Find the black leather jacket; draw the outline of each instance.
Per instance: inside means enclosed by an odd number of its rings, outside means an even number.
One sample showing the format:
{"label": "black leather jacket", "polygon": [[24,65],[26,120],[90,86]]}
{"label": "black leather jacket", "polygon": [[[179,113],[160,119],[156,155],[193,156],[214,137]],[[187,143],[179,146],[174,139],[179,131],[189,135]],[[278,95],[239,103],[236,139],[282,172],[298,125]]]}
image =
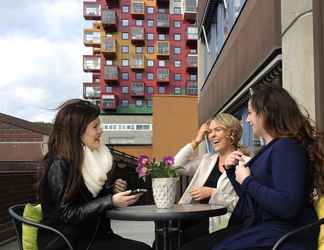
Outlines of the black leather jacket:
{"label": "black leather jacket", "polygon": [[[91,194],[83,183],[80,198],[73,203],[63,201],[63,195],[67,178],[70,167],[68,163],[64,160],[54,159],[51,164],[47,175],[41,180],[40,189],[44,195],[41,201],[42,206],[43,218],[42,223],[52,226],[62,232],[71,242],[74,248],[80,250],[89,249],[95,237],[109,237],[113,235],[110,225],[110,220],[105,218],[104,213],[107,209],[113,208],[112,197],[112,189],[103,188],[96,198],[93,198]],[[60,238],[46,231],[39,230],[38,235],[38,243],[39,249],[58,250],[68,249]]]}

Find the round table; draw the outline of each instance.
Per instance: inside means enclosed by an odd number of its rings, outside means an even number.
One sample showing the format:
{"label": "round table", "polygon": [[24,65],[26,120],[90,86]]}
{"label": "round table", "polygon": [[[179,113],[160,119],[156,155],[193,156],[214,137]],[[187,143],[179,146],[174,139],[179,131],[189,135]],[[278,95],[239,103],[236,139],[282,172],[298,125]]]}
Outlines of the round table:
{"label": "round table", "polygon": [[[163,239],[164,245],[163,249],[168,250],[169,246],[168,241],[169,232],[174,231],[178,231],[178,247],[182,246],[182,239],[181,220],[188,219],[196,219],[206,217],[211,217],[223,215],[227,213],[227,209],[223,207],[213,205],[205,204],[194,204],[174,205],[173,207],[165,209],[160,209],[153,205],[133,206],[122,208],[118,208],[106,211],[106,217],[113,219],[119,220],[140,221],[150,221],[161,222],[163,226],[162,228],[157,228],[157,223],[155,223],[155,229],[156,249],[158,249],[158,239],[157,241],[158,234],[163,234]],[[178,227],[170,227],[172,221],[177,221]]]}

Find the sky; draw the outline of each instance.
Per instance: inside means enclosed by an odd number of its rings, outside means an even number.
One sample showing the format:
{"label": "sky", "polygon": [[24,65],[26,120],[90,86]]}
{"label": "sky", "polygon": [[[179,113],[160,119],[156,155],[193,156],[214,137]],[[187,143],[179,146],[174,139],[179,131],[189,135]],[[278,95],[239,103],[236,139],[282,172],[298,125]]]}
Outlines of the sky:
{"label": "sky", "polygon": [[83,0],[11,0],[2,2],[0,8],[0,74],[1,78],[0,85],[0,112],[31,121],[52,122],[56,113],[55,108],[67,99],[82,97],[82,82],[90,80],[90,74],[83,73],[82,64],[82,54],[90,54],[91,50],[83,46],[83,29],[92,24],[83,18]]}

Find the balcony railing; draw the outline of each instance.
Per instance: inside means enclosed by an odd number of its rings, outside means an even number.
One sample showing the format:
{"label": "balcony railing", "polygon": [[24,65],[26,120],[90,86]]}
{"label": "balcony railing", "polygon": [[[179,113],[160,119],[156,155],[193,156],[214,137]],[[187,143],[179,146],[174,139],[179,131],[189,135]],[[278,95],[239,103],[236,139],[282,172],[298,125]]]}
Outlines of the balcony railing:
{"label": "balcony railing", "polygon": [[196,19],[197,9],[197,1],[195,0],[184,0],[184,17],[186,20],[190,20],[194,21]]}
{"label": "balcony railing", "polygon": [[119,80],[119,70],[117,66],[111,66],[105,65],[104,68],[104,80],[107,82],[115,82]]}
{"label": "balcony railing", "polygon": [[195,69],[197,68],[198,60],[198,55],[196,54],[188,54],[187,59],[187,69]]}
{"label": "balcony railing", "polygon": [[97,84],[95,83],[84,82],[83,85],[83,97],[87,99],[96,99],[100,98],[100,87],[98,83]]}
{"label": "balcony railing", "polygon": [[157,44],[157,56],[160,57],[168,57],[170,53],[169,42],[167,41],[158,41]]}
{"label": "balcony railing", "polygon": [[198,40],[198,31],[197,27],[191,27],[193,26],[189,27],[188,26],[187,33],[187,42],[194,42]]}
{"label": "balcony railing", "polygon": [[157,82],[165,82],[165,83],[169,82],[169,78],[170,72],[169,74],[169,69],[162,68],[158,68],[157,71]]}
{"label": "balcony railing", "polygon": [[143,43],[144,41],[144,28],[140,27],[132,27],[131,30],[131,39],[133,43]]}
{"label": "balcony railing", "polygon": [[101,109],[105,111],[108,110],[115,110],[117,107],[117,100],[115,95],[111,94],[109,95],[102,95],[101,104]]}
{"label": "balcony railing", "polygon": [[112,56],[112,57],[116,55],[117,42],[116,41],[113,37],[106,36],[103,40],[102,43],[102,52],[107,56]]}
{"label": "balcony railing", "polygon": [[198,93],[198,86],[196,81],[189,81],[187,82],[186,93],[188,95],[197,95]]}
{"label": "balcony railing", "polygon": [[142,0],[132,0],[131,5],[131,14],[134,16],[144,16],[144,1]]}
{"label": "balcony railing", "polygon": [[100,57],[98,56],[84,55],[83,58],[83,67],[85,72],[99,72],[100,70]]}
{"label": "balcony railing", "polygon": [[84,44],[85,46],[96,47],[100,47],[100,34],[99,30],[88,29],[84,29]]}
{"label": "balcony railing", "polygon": [[131,68],[135,70],[144,70],[145,66],[144,59],[144,55],[136,55],[131,58]]}
{"label": "balcony railing", "polygon": [[111,9],[105,9],[103,10],[102,11],[101,20],[103,25],[105,28],[109,28],[113,29],[117,28],[117,16],[115,10]]}
{"label": "balcony railing", "polygon": [[144,97],[145,93],[144,88],[144,83],[142,82],[133,82],[131,86],[131,95],[135,97]]}
{"label": "balcony railing", "polygon": [[156,24],[157,29],[169,29],[170,23],[169,18],[169,14],[158,14],[157,19],[157,26]]}
{"label": "balcony railing", "polygon": [[88,20],[100,20],[101,14],[101,7],[100,3],[94,2],[83,2],[83,14],[85,19]]}

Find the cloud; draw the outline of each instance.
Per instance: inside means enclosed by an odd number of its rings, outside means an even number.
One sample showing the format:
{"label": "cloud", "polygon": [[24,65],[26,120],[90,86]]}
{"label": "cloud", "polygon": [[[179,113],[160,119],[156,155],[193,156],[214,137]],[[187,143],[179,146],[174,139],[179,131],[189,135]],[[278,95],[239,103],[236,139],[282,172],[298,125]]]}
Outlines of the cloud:
{"label": "cloud", "polygon": [[0,87],[0,112],[15,116],[32,121],[51,121],[56,113],[48,110],[54,108],[59,104],[68,99],[82,97],[82,81],[90,77],[84,75],[82,68],[82,56],[88,50],[83,46],[82,35],[83,18],[81,0],[50,0],[30,1],[20,0],[18,1],[7,1],[2,4],[0,15],[6,12],[5,8],[9,9],[4,18],[9,18],[10,27],[0,27],[0,32],[5,31],[0,38],[0,52],[1,56],[0,65],[1,76]]}

